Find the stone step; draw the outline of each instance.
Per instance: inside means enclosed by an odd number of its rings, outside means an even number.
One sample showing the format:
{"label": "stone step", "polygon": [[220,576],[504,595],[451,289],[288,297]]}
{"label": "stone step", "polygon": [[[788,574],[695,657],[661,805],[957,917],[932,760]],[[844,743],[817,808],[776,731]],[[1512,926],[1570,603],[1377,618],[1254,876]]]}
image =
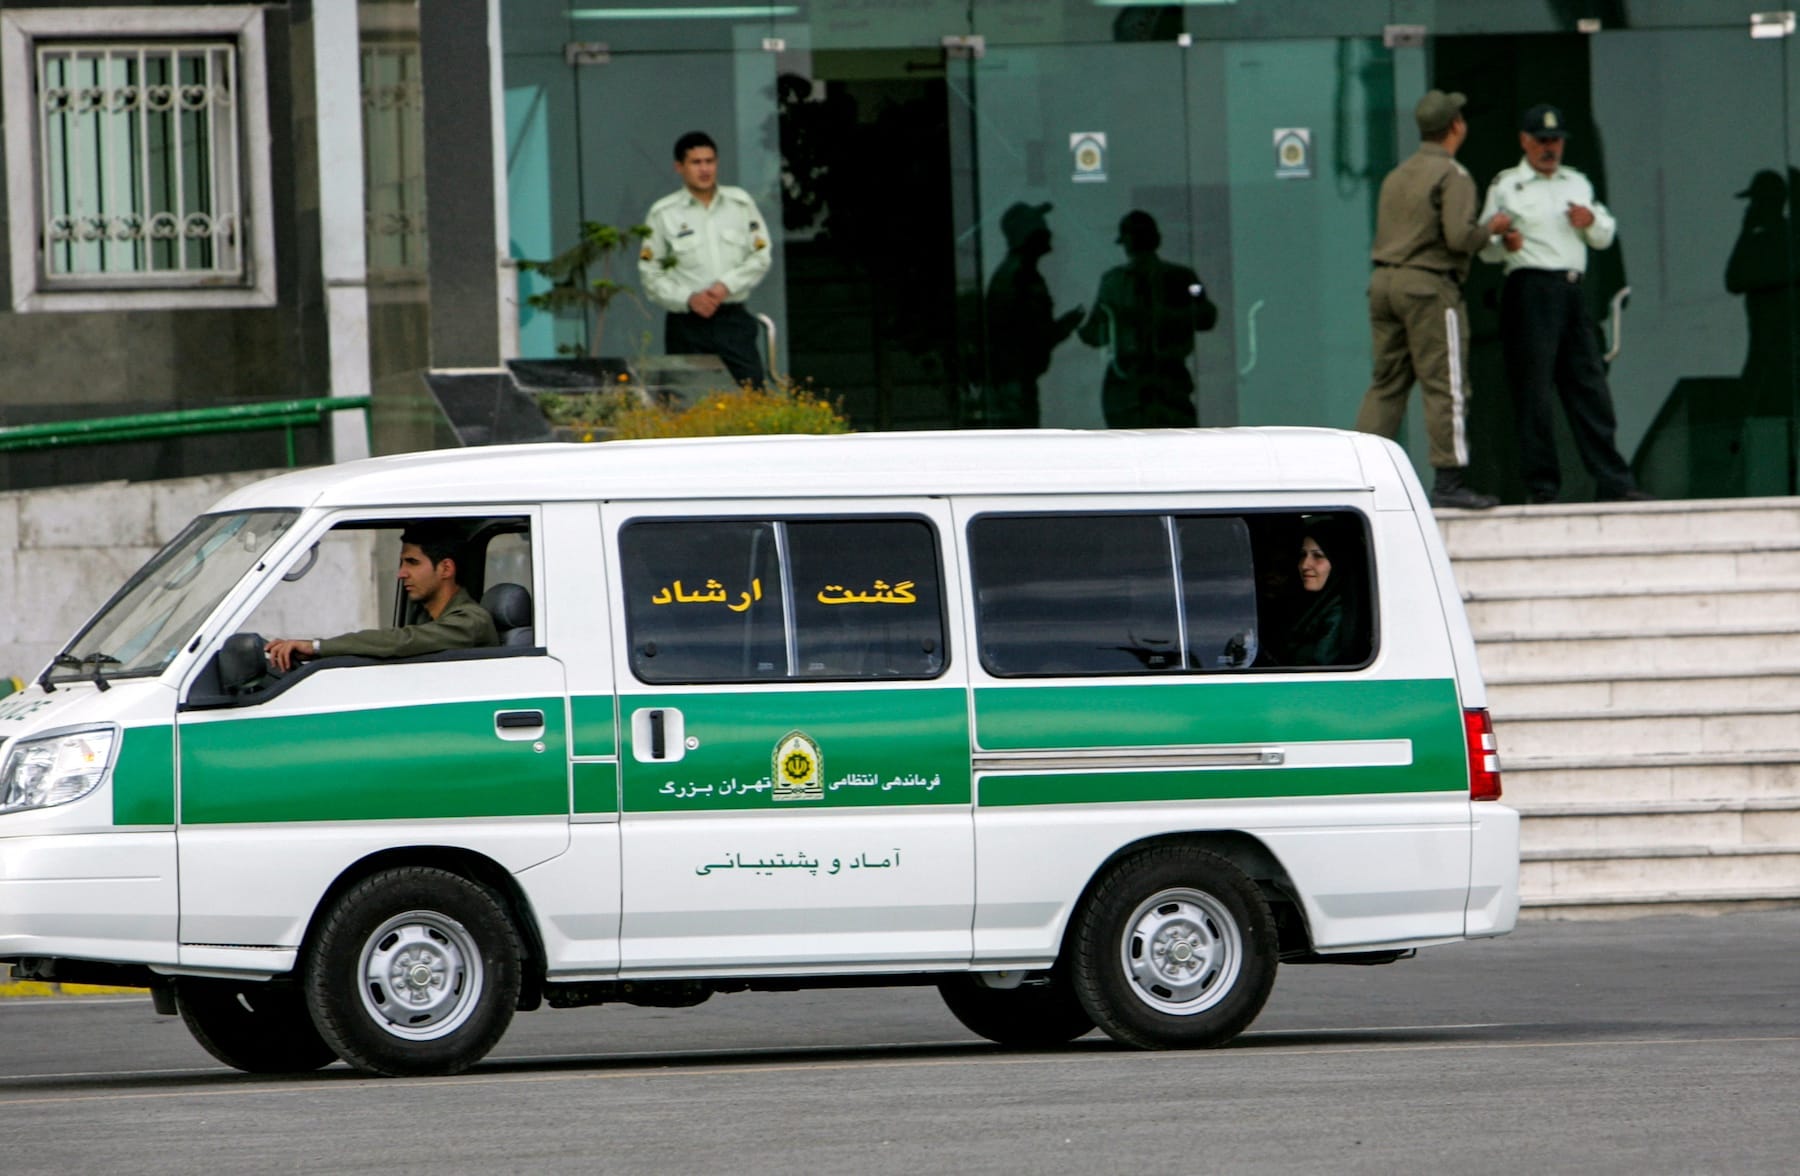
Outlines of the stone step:
{"label": "stone step", "polygon": [[1758,802],[1800,800],[1800,757],[1789,753],[1706,755],[1689,754],[1599,757],[1584,755],[1537,759],[1509,756],[1505,742],[1500,742],[1503,802],[1524,807],[1576,804],[1618,806],[1716,801]]}
{"label": "stone step", "polygon": [[1704,846],[1711,850],[1751,846],[1800,845],[1800,799],[1759,804],[1747,802],[1701,803],[1643,806],[1624,811],[1577,805],[1522,808],[1521,852],[1618,850],[1635,847]]}
{"label": "stone step", "polygon": [[1742,672],[1768,666],[1800,666],[1800,629],[1746,627],[1727,631],[1651,633],[1631,632],[1570,632],[1513,640],[1493,640],[1481,643],[1478,652],[1481,666],[1488,681],[1546,680],[1564,676],[1589,680],[1610,677],[1688,676],[1711,669],[1730,668]]}
{"label": "stone step", "polygon": [[1521,901],[1593,902],[1597,897],[1721,892],[1764,895],[1774,890],[1793,889],[1800,880],[1800,844],[1711,849],[1705,846],[1666,846],[1605,850],[1541,850],[1521,853]]}
{"label": "stone step", "polygon": [[1622,712],[1677,708],[1703,698],[1707,707],[1719,710],[1771,707],[1800,700],[1800,667],[1751,674],[1725,670],[1714,676],[1577,679],[1563,678],[1539,680],[1488,682],[1487,691],[1490,710],[1498,721],[1526,713],[1617,710]]}
{"label": "stone step", "polygon": [[1757,909],[1786,909],[1800,902],[1800,885],[1787,886],[1760,886],[1745,890],[1718,889],[1610,894],[1602,893],[1556,897],[1538,895],[1522,905],[1521,921],[1546,920],[1616,919],[1659,915],[1711,915]]}
{"label": "stone step", "polygon": [[1616,588],[1602,592],[1586,590],[1560,595],[1512,595],[1468,600],[1466,608],[1477,642],[1589,630],[1686,631],[1729,630],[1753,620],[1758,626],[1800,628],[1800,593],[1789,587],[1760,586],[1715,590],[1621,592]]}
{"label": "stone step", "polygon": [[1618,590],[1625,585],[1656,583],[1704,587],[1783,587],[1800,582],[1800,546],[1756,549],[1730,543],[1715,545],[1693,545],[1675,551],[1623,553],[1589,553],[1578,550],[1511,551],[1489,557],[1464,557],[1454,560],[1454,574],[1460,589],[1470,601],[1490,595],[1549,594],[1577,590]]}
{"label": "stone step", "polygon": [[1441,517],[1439,523],[1450,557],[1503,556],[1522,550],[1551,550],[1574,552],[1640,551],[1646,549],[1685,549],[1699,542],[1765,545],[1787,541],[1800,546],[1800,504],[1792,498],[1757,499],[1501,508],[1492,511]]}
{"label": "stone step", "polygon": [[1587,757],[1652,755],[1662,753],[1693,752],[1736,755],[1751,752],[1788,752],[1800,759],[1800,700],[1790,699],[1774,707],[1700,711],[1692,707],[1669,711],[1620,712],[1608,711],[1539,712],[1495,718],[1495,731],[1503,756],[1531,759],[1562,755]]}

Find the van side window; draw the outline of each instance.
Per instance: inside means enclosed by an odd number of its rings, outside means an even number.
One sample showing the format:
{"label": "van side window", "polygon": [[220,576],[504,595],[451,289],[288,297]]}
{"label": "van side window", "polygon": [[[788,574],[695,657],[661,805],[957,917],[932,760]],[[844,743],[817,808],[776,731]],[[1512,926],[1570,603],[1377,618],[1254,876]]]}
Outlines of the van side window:
{"label": "van side window", "polygon": [[1360,666],[1370,659],[1372,644],[1372,585],[1367,557],[1367,529],[1359,514],[1343,511],[1312,513],[1012,516],[981,515],[968,526],[979,646],[983,667],[996,676],[1146,674]]}
{"label": "van side window", "polygon": [[619,539],[632,665],[635,675],[645,682],[751,681],[789,676],[776,532],[771,522],[729,521],[635,523],[622,529]]}
{"label": "van side window", "polygon": [[981,516],[970,525],[970,536],[982,662],[997,675],[1143,673],[1180,668],[1182,661],[1172,546],[1162,516]]}
{"label": "van side window", "polygon": [[1236,668],[1248,664],[1255,657],[1258,614],[1250,532],[1244,518],[1227,516],[1188,516],[1174,519],[1180,553],[1180,574],[1187,641],[1187,668],[1208,671]]}
{"label": "van side window", "polygon": [[937,548],[931,527],[920,520],[797,521],[787,525],[797,642],[797,669],[799,677],[933,677],[944,667],[943,612],[939,589]]}
{"label": "van side window", "polygon": [[810,679],[931,678],[946,665],[940,559],[933,528],[920,519],[637,521],[620,529],[619,544],[631,665],[637,678],[654,684]]}

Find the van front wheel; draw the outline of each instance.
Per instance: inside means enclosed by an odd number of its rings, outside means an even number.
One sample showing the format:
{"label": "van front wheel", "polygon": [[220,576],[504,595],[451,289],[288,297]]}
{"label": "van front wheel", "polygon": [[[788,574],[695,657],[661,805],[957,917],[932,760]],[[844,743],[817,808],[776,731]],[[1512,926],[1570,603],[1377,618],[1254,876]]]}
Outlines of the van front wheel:
{"label": "van front wheel", "polygon": [[308,953],[305,988],[308,1006],[323,1038],[347,1061],[364,1071],[391,1076],[447,1075],[463,1071],[486,1055],[508,1027],[520,993],[522,952],[519,937],[499,898],[491,890],[460,875],[436,868],[408,867],[372,875],[347,891],[328,914]]}
{"label": "van front wheel", "polygon": [[242,982],[186,977],[175,980],[175,999],[182,1019],[198,1043],[211,1055],[230,1067],[256,1074],[301,1073],[317,1070],[337,1060],[337,1055],[316,1029],[298,989],[261,982]]}
{"label": "van front wheel", "polygon": [[1189,846],[1156,846],[1115,863],[1093,892],[1073,927],[1073,976],[1078,997],[1097,1025],[1121,1043],[1147,1049],[1202,1048],[1225,1044],[1244,1030],[1260,1012],[1272,988],[1278,961],[1276,930],[1268,905],[1253,881],[1220,855]]}

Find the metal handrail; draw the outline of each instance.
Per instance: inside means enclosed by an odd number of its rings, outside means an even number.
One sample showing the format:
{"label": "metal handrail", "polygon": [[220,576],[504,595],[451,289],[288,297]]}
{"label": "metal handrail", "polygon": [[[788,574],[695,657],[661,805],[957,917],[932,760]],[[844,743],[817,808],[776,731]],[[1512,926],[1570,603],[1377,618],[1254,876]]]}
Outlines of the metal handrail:
{"label": "metal handrail", "polygon": [[1609,364],[1617,358],[1622,349],[1622,318],[1624,306],[1632,291],[1629,285],[1618,290],[1611,299],[1609,316],[1611,331],[1611,343],[1603,358]]}
{"label": "metal handrail", "polygon": [[288,467],[297,465],[294,435],[295,426],[323,425],[328,413],[356,409],[367,410],[373,398],[369,396],[319,398],[165,411],[71,421],[0,427],[0,452],[156,439],[172,436],[284,428]]}
{"label": "metal handrail", "polygon": [[768,367],[771,379],[778,382],[781,378],[777,357],[777,344],[778,338],[777,325],[772,317],[762,312],[755,315],[763,327],[766,337],[768,356]]}

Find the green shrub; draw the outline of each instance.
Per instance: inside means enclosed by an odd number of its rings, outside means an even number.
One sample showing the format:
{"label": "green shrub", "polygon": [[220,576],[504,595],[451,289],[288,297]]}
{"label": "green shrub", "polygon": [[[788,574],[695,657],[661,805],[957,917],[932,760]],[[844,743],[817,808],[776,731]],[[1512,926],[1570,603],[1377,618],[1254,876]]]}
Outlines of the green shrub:
{"label": "green shrub", "polygon": [[538,408],[552,425],[580,428],[609,428],[622,412],[642,403],[635,389],[626,388],[619,390],[606,390],[578,393],[539,392],[537,399]]}
{"label": "green shrub", "polygon": [[766,389],[745,387],[712,393],[679,413],[642,404],[624,406],[611,420],[612,440],[626,439],[773,434],[831,434],[851,431],[839,405],[784,377]]}

